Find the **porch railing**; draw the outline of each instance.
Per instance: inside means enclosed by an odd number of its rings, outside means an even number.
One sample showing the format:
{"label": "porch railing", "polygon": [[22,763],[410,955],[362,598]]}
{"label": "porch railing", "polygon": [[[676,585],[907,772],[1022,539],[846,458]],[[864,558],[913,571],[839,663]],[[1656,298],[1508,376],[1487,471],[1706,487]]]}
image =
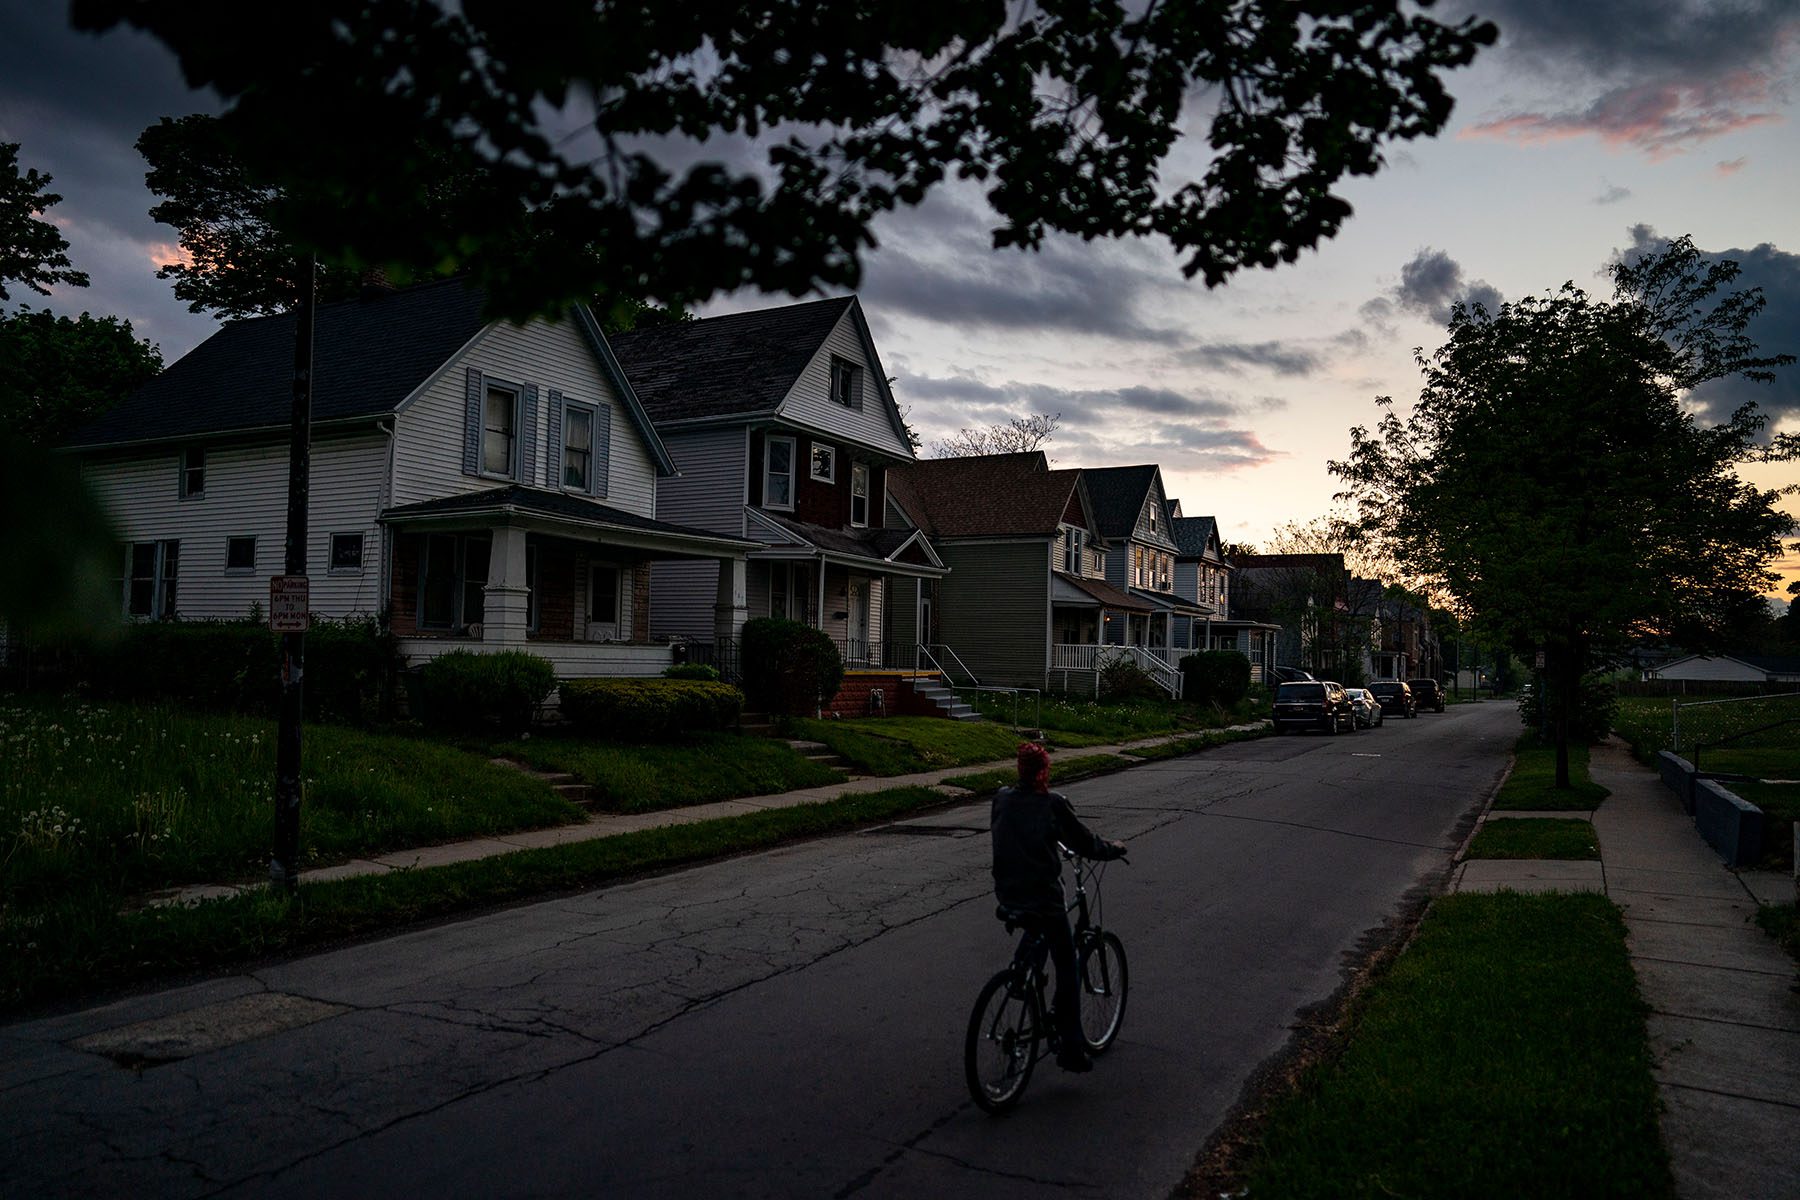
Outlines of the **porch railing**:
{"label": "porch railing", "polygon": [[719,671],[722,681],[737,684],[742,682],[740,648],[737,640],[728,638],[706,642],[690,641],[678,643],[677,656],[685,652],[685,662],[712,666]]}
{"label": "porch railing", "polygon": [[1099,646],[1095,644],[1053,644],[1051,648],[1051,670],[1078,670],[1089,671],[1097,669],[1097,658]]}

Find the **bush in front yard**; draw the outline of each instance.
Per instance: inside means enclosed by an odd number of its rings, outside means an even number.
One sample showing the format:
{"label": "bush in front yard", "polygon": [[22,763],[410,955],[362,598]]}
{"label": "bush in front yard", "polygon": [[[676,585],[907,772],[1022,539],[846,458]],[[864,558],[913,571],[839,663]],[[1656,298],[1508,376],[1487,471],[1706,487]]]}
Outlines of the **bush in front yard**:
{"label": "bush in front yard", "polygon": [[836,695],[844,673],[839,650],[824,633],[798,622],[772,618],[759,618],[746,622],[741,636],[742,664],[747,700],[754,709],[780,715],[812,716],[825,701]]}
{"label": "bush in front yard", "polygon": [[1131,659],[1120,657],[1107,662],[1100,670],[1098,684],[1099,698],[1104,701],[1120,701],[1144,699],[1169,700],[1169,693]]}
{"label": "bush in front yard", "polygon": [[711,665],[699,663],[680,663],[669,667],[663,671],[663,677],[673,679],[718,682],[721,678],[719,670]]}
{"label": "bush in front yard", "polygon": [[725,730],[735,724],[744,704],[744,694],[730,685],[712,681],[672,679],[583,679],[562,682],[560,694],[563,716],[583,733],[598,737],[632,741],[666,739],[692,732]]}
{"label": "bush in front yard", "polygon": [[529,728],[539,706],[556,685],[554,669],[546,659],[524,651],[481,653],[458,649],[427,662],[420,675],[420,692],[424,710],[420,717],[430,726],[455,732],[482,732],[495,723],[506,734],[516,734]]}
{"label": "bush in front yard", "polygon": [[1180,663],[1183,680],[1183,699],[1192,702],[1217,704],[1228,707],[1242,701],[1248,693],[1251,681],[1251,665],[1248,657],[1236,651],[1217,650],[1197,652],[1184,657]]}

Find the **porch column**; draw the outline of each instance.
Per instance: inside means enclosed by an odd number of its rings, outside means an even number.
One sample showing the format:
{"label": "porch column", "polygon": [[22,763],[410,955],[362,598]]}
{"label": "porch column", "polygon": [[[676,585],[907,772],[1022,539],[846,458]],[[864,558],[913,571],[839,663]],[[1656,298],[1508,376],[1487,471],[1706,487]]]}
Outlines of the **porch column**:
{"label": "porch column", "polygon": [[825,629],[826,612],[825,608],[826,586],[826,564],[822,557],[818,564],[818,587],[817,591],[818,607],[816,613],[816,627],[821,631]]}
{"label": "porch column", "polygon": [[522,646],[527,639],[529,590],[527,575],[526,530],[515,526],[500,526],[493,530],[489,564],[489,578],[484,590],[484,643],[505,646]]}
{"label": "porch column", "polygon": [[721,644],[738,639],[748,618],[747,595],[747,560],[742,557],[728,557],[717,560],[718,569],[714,627],[715,642]]}

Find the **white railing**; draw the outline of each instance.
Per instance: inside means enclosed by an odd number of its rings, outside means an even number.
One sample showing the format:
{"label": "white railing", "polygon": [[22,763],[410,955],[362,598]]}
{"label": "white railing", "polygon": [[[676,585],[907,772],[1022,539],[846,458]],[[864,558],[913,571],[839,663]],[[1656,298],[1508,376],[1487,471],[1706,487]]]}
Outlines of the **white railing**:
{"label": "white railing", "polygon": [[1171,696],[1178,698],[1181,693],[1181,675],[1178,669],[1172,666],[1156,653],[1142,646],[1129,646],[1120,648],[1129,651],[1139,667],[1160,685],[1170,692]]}
{"label": "white railing", "polygon": [[1095,670],[1099,648],[1096,644],[1053,644],[1051,648],[1051,670]]}

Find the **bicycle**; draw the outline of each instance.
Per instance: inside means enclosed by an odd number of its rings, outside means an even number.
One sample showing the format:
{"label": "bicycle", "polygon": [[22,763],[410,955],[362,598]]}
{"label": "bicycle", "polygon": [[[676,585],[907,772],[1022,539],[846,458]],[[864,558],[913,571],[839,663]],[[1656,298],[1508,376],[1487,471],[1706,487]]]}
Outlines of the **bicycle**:
{"label": "bicycle", "polygon": [[[1022,936],[1009,965],[988,980],[978,995],[965,1036],[965,1079],[974,1101],[987,1112],[998,1114],[1011,1108],[1022,1096],[1039,1059],[1060,1049],[1060,1040],[1047,998],[1049,945],[1045,934],[1028,929]],[[1070,850],[1058,846],[1065,859],[1075,859],[1075,896],[1068,909],[1076,915],[1072,927],[1080,985],[1082,1038],[1089,1054],[1097,1057],[1111,1047],[1122,1023],[1128,992],[1128,968],[1121,940],[1098,923],[1099,889],[1106,862],[1078,859]],[[1020,927],[1025,915],[1001,905],[996,912],[1010,934]],[[1094,888],[1094,913],[1090,914],[1088,884]]]}

